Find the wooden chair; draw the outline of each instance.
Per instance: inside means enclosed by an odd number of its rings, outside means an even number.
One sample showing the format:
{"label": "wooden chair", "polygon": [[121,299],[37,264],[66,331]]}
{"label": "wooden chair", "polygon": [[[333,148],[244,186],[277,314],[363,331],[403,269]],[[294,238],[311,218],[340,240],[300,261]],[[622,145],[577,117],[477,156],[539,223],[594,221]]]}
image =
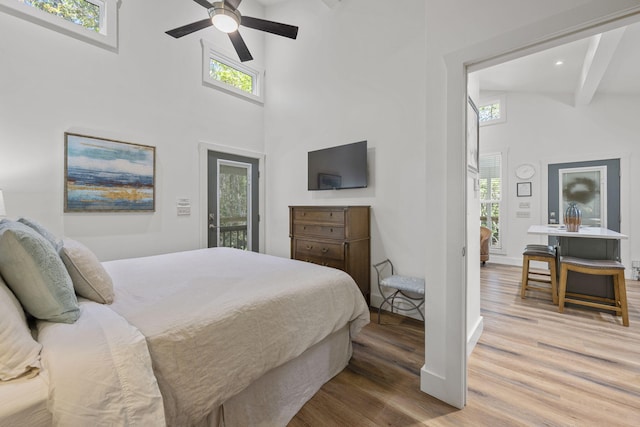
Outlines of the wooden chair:
{"label": "wooden chair", "polygon": [[[558,304],[558,299],[556,257],[556,249],[552,246],[529,244],[525,249],[523,253],[522,281],[521,286],[521,298],[526,298],[526,290],[532,290],[546,292],[550,292],[554,304]],[[546,262],[549,269],[545,272],[530,272],[530,261],[535,261]],[[549,283],[550,287],[537,285],[540,283]],[[534,276],[544,276],[542,278]]]}
{"label": "wooden chair", "polygon": [[488,227],[480,226],[480,257],[481,265],[485,265],[486,261],[488,261],[490,256],[490,238],[492,234],[492,230]]}
{"label": "wooden chair", "polygon": [[[628,307],[626,293],[626,284],[624,274],[624,265],[617,261],[611,260],[593,260],[571,257],[560,257],[561,268],[559,296],[559,312],[563,312],[565,303],[571,303],[603,310],[614,311],[618,316],[622,315],[622,321],[624,326],[629,326]],[[612,276],[614,289],[614,299],[593,296],[576,293],[567,293],[566,291],[568,272],[570,271],[595,275]]]}

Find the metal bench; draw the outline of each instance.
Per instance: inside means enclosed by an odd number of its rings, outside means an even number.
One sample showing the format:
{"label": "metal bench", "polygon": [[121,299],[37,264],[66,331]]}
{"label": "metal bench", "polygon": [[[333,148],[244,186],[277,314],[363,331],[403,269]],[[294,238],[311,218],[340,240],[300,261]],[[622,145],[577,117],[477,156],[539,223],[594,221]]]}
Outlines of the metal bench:
{"label": "metal bench", "polygon": [[[394,267],[390,260],[387,259],[379,263],[373,265],[377,274],[377,280],[379,292],[383,299],[378,308],[378,325],[380,322],[380,314],[382,309],[385,304],[389,304],[393,314],[394,310],[405,312],[416,310],[424,322],[425,318],[420,308],[424,306],[425,298],[425,280],[420,278],[405,276],[394,274]],[[408,308],[394,305],[397,299],[408,304]],[[382,288],[392,289],[391,293],[385,296]],[[385,271],[390,269],[389,275],[385,276]]]}

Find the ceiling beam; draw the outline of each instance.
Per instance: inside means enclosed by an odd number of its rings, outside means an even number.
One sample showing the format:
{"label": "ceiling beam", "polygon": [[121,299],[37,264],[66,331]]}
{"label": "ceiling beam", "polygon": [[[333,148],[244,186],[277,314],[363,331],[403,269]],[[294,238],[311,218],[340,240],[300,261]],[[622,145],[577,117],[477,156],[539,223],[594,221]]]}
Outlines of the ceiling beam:
{"label": "ceiling beam", "polygon": [[586,53],[579,82],[575,92],[574,104],[576,107],[588,105],[592,100],[611,61],[619,43],[625,31],[626,27],[622,27],[617,29],[596,35],[591,37],[589,47]]}

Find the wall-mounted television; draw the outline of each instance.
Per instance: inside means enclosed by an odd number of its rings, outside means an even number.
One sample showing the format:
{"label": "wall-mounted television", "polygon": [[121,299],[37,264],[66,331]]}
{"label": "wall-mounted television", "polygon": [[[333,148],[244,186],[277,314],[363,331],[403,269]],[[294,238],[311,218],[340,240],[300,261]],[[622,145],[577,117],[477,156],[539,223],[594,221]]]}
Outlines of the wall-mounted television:
{"label": "wall-mounted television", "polygon": [[362,188],[367,187],[368,182],[367,159],[367,141],[361,141],[359,142],[308,152],[308,190],[326,190],[356,188]]}

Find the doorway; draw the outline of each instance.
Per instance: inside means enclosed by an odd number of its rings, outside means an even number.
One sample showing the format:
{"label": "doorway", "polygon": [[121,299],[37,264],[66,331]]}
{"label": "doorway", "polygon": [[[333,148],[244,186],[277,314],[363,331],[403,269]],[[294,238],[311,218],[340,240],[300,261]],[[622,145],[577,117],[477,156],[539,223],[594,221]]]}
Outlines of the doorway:
{"label": "doorway", "polygon": [[[463,109],[462,100],[466,100],[466,96],[467,80],[459,78],[457,72],[461,66],[466,69],[464,75],[465,79],[470,72],[476,71],[490,65],[495,65],[517,57],[523,56],[525,52],[539,51],[546,45],[552,46],[558,43],[560,37],[549,37],[545,43],[532,43],[528,46],[512,46],[505,36],[498,41],[504,48],[502,55],[494,49],[498,39],[491,40],[492,46],[487,43],[480,43],[450,55],[447,72],[448,84],[446,121],[448,134],[447,142],[454,146],[448,159],[448,165],[460,174],[465,159],[459,143],[464,122],[460,113]],[[449,402],[461,408],[466,400],[466,364],[465,353],[460,352],[455,359],[452,355],[447,366],[456,375],[446,378],[447,392],[455,392],[455,399],[447,397]],[[447,325],[452,324],[459,326],[454,337],[464,340],[467,332],[464,317],[461,322],[456,315],[461,307],[467,309],[469,293],[469,278],[463,276],[463,294],[460,300],[447,305]],[[594,21],[603,23],[602,29],[609,28],[638,18],[632,15],[640,11],[637,6],[633,11],[622,12],[617,18],[606,22],[596,16]],[[447,261],[447,275],[458,280],[456,258]],[[463,188],[459,177],[449,178],[448,192],[454,192]],[[584,34],[592,34],[597,30],[592,26],[587,27],[578,22],[577,28],[584,28]],[[455,212],[460,205],[460,201],[453,201],[448,204],[448,212]],[[452,227],[448,227],[447,238],[459,237]],[[425,327],[427,339],[440,337]],[[457,348],[454,343],[447,348],[448,352],[451,356]],[[570,40],[576,37],[575,31],[564,36]],[[432,348],[439,343],[436,339],[431,339],[429,343]],[[426,379],[431,380],[433,376],[423,375],[423,384],[427,383]],[[465,242],[469,239],[476,236],[468,233]],[[454,218],[458,224],[465,222],[458,218]],[[426,370],[430,367],[427,354]],[[467,194],[471,191],[467,186]],[[544,33],[540,39],[545,39]],[[446,290],[451,291],[451,285]],[[450,333],[446,338],[451,339]]]}
{"label": "doorway", "polygon": [[207,157],[207,225],[208,234],[207,247],[227,247],[258,252],[259,248],[259,185],[258,159],[209,150]]}

